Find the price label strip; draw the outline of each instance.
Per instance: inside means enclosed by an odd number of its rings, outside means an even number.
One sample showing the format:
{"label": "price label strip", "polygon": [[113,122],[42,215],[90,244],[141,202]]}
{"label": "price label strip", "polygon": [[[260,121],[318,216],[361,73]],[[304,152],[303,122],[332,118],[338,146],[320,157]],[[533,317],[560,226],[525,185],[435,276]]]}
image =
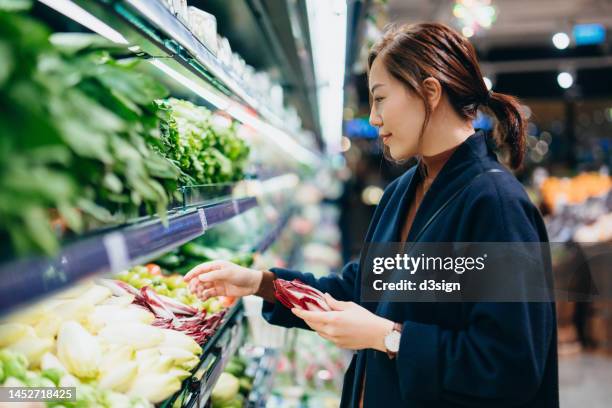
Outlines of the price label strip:
{"label": "price label strip", "polygon": [[204,208],[200,208],[199,210],[198,208],[198,213],[201,223],[202,227],[202,231],[204,232],[208,229],[208,225],[206,216]]}
{"label": "price label strip", "polygon": [[118,272],[126,269],[129,265],[129,257],[125,237],[119,231],[105,235],[103,238],[103,244],[106,250],[107,255],[111,272]]}

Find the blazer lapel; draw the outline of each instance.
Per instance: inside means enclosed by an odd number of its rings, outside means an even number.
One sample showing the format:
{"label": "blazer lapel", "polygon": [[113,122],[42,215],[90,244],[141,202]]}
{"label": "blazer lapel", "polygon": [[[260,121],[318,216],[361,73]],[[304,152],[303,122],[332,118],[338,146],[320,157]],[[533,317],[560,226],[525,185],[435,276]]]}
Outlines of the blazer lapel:
{"label": "blazer lapel", "polygon": [[[483,171],[480,167],[475,165],[478,161],[478,156],[487,153],[487,149],[484,132],[478,131],[455,150],[442,169],[426,193],[418,209],[408,235],[407,240],[409,242],[413,241],[430,218],[455,192],[461,188],[478,173]],[[404,209],[400,217],[405,217],[408,209]]]}

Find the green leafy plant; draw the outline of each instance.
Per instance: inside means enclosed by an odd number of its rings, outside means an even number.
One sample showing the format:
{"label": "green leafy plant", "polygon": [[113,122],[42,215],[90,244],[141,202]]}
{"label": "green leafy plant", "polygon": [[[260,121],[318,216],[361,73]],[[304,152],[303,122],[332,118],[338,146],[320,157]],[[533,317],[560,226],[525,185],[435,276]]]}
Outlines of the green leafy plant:
{"label": "green leafy plant", "polygon": [[54,253],[58,248],[57,230],[70,230],[77,233],[111,223],[118,223],[144,212],[157,212],[162,218],[166,216],[167,205],[176,191],[181,172],[177,164],[165,157],[154,145],[160,138],[160,110],[155,100],[167,96],[167,91],[155,81],[136,70],[137,61],[120,62],[113,59],[108,50],[64,46],[49,43],[49,33],[43,25],[25,15],[0,11],[0,194],[0,234],[10,242],[9,254],[35,252]]}

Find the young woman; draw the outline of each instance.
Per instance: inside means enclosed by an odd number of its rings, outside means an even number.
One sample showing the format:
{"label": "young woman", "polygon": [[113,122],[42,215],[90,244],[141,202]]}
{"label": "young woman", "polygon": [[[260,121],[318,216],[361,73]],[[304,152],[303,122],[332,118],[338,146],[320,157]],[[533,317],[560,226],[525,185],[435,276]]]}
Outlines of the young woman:
{"label": "young woman", "polygon": [[[317,279],[310,274],[278,268],[262,271],[245,268],[226,262],[208,262],[194,269],[186,277],[192,289],[202,298],[218,295],[242,296],[256,294],[264,298],[263,315],[270,323],[290,327],[310,328],[340,347],[357,350],[344,379],[342,407],[558,407],[558,386],[555,309],[553,303],[421,303],[381,302],[377,304],[360,302],[360,269],[357,261],[346,265],[341,274]],[[512,96],[487,91],[472,45],[455,31],[441,24],[417,24],[390,29],[371,50],[368,61],[372,106],[370,118],[392,159],[403,160],[417,156],[420,162],[387,187],[371,222],[365,242],[548,242],[542,218],[514,176],[499,162],[484,133],[473,129],[472,122],[479,106],[497,117],[497,144],[507,154],[511,168],[519,168],[524,157],[525,123],[518,103]],[[296,278],[324,292],[333,312],[290,310],[275,300],[272,281],[277,278],[291,280]]]}

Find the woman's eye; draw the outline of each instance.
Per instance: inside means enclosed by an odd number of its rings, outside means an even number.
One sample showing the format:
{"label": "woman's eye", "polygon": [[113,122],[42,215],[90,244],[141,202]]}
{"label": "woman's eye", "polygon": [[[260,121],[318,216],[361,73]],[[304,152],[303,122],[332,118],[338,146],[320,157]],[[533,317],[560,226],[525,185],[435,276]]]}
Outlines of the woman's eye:
{"label": "woman's eye", "polygon": [[381,102],[384,98],[385,97],[376,97],[373,99],[377,102]]}

